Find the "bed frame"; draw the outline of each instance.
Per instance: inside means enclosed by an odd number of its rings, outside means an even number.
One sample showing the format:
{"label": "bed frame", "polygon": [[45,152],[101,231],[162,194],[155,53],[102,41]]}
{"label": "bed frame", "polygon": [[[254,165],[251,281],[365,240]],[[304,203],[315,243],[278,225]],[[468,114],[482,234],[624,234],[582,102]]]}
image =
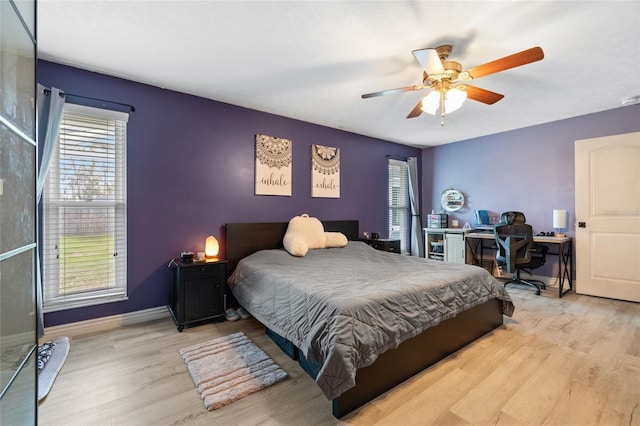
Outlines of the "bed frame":
{"label": "bed frame", "polygon": [[[502,303],[499,299],[492,299],[424,331],[419,335],[405,341],[399,346],[380,355],[373,364],[356,372],[356,386],[349,389],[332,401],[332,412],[337,419],[361,406],[470,343],[503,324]],[[259,250],[283,247],[282,241],[289,222],[275,223],[231,223],[226,225],[226,251],[229,274],[234,270],[239,260]],[[359,239],[358,221],[323,221],[325,231],[343,232],[350,241]],[[281,342],[275,341],[281,346]]]}

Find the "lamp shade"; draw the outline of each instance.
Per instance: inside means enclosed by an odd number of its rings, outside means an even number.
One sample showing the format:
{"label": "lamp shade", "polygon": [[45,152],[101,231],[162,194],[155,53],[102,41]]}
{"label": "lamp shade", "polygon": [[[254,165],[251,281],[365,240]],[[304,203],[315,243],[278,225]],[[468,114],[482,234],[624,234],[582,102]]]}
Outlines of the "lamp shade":
{"label": "lamp shade", "polygon": [[210,257],[214,257],[218,256],[219,250],[219,244],[217,240],[214,236],[210,236],[206,238],[205,251],[205,255],[208,259]]}
{"label": "lamp shade", "polygon": [[445,109],[447,113],[455,111],[461,107],[467,97],[467,92],[456,89],[452,89],[446,92],[445,105]]}
{"label": "lamp shade", "polygon": [[436,115],[436,110],[440,107],[440,93],[436,91],[433,91],[423,98],[421,110],[432,115]]}
{"label": "lamp shade", "polygon": [[556,229],[563,229],[567,227],[567,210],[561,209],[557,209],[559,210],[553,210],[553,228]]}

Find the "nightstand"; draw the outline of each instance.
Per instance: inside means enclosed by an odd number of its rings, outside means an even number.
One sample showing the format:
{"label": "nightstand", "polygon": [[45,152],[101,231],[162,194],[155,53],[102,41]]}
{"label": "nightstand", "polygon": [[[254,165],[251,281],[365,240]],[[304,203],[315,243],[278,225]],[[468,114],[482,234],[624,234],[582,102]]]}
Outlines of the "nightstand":
{"label": "nightstand", "polygon": [[169,302],[169,309],[179,332],[183,331],[185,324],[192,323],[214,318],[223,318],[225,314],[225,294],[226,260],[196,261],[186,263],[175,258],[169,265],[172,270],[172,281]]}
{"label": "nightstand", "polygon": [[360,239],[360,241],[364,242],[369,245],[378,250],[396,253],[400,253],[400,240],[390,239]]}

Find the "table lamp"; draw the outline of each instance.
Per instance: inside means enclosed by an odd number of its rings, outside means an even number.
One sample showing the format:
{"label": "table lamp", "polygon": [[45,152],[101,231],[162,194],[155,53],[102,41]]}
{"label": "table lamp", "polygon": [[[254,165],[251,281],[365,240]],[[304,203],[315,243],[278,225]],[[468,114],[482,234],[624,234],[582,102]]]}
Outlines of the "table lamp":
{"label": "table lamp", "polygon": [[215,237],[214,236],[210,236],[206,238],[205,251],[205,257],[208,259],[214,258],[218,256],[219,250],[219,244]]}
{"label": "table lamp", "polygon": [[553,210],[553,227],[555,232],[555,236],[564,237],[565,235],[557,231],[564,230],[567,226],[567,210],[561,209],[557,210]]}

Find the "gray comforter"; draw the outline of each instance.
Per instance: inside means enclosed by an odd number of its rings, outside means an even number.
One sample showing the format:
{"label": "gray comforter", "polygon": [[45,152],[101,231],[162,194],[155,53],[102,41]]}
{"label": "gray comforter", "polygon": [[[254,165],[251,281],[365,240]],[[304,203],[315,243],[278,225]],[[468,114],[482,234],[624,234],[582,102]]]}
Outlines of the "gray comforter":
{"label": "gray comforter", "polygon": [[241,260],[229,280],[229,285],[238,302],[263,324],[295,344],[309,360],[323,366],[315,380],[329,400],[355,385],[356,369],[372,364],[380,354],[446,319],[456,316],[460,312],[495,298],[503,300],[503,313],[511,317],[514,308],[510,298],[502,286],[485,270],[476,266],[448,263],[378,251],[361,242],[350,242],[343,248],[310,250],[305,257],[293,257],[284,250],[263,250]]}

